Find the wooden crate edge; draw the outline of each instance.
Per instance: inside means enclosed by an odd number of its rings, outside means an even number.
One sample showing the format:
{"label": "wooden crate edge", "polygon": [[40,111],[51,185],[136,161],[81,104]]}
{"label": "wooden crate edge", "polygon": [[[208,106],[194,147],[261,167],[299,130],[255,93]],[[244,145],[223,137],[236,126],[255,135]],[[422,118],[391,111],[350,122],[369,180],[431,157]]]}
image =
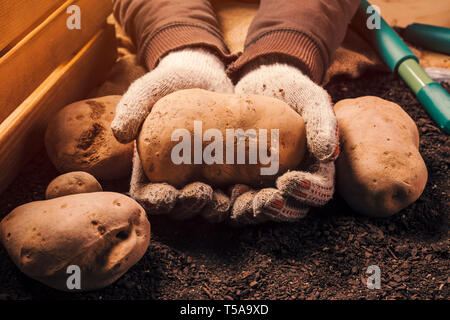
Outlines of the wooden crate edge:
{"label": "wooden crate edge", "polygon": [[88,94],[90,90],[101,83],[117,58],[115,31],[113,26],[109,25],[100,31],[80,50],[76,56],[67,63],[59,67],[0,125],[0,193],[2,193],[18,174],[21,168],[43,146],[43,138],[46,126],[50,118],[61,108],[70,103],[81,99]]}

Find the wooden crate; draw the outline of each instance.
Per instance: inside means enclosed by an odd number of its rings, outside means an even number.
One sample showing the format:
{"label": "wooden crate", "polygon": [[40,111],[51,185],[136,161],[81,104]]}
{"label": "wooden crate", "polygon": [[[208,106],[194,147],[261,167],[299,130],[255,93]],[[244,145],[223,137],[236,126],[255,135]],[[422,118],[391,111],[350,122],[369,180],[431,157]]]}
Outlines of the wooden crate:
{"label": "wooden crate", "polygon": [[[45,129],[49,120],[57,110],[72,102],[85,98],[89,91],[102,82],[116,59],[117,53],[114,26],[106,24],[106,18],[111,12],[111,0],[75,0],[66,2],[54,10],[36,27],[0,58],[0,192],[4,190],[15,177],[25,163],[43,147],[43,138]],[[67,13],[66,8],[73,3],[81,7],[82,30],[69,30],[66,26]]]}
{"label": "wooden crate", "polygon": [[45,19],[54,9],[63,4],[66,0],[0,0],[0,52],[8,51],[11,48],[22,38],[37,25]]}
{"label": "wooden crate", "polygon": [[[37,27],[28,34],[0,59],[0,99],[1,103],[0,114],[0,122],[4,120],[17,106],[25,100],[54,69],[74,56],[104,24],[112,9],[110,0],[80,0],[78,1],[67,1],[53,12]],[[69,16],[66,12],[66,8],[72,4],[77,4],[81,10],[82,23],[81,30],[69,30],[66,26],[66,21]]]}

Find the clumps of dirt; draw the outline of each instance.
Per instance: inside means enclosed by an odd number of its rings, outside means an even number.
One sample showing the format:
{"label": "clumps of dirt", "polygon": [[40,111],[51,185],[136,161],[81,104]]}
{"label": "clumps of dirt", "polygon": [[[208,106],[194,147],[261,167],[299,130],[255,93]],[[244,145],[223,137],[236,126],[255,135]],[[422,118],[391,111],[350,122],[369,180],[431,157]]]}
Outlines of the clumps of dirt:
{"label": "clumps of dirt", "polygon": [[[162,216],[149,217],[152,224],[152,238],[149,250],[142,259],[115,283],[102,290],[84,293],[62,293],[46,287],[22,274],[13,264],[4,250],[0,248],[0,299],[54,298],[59,299],[449,299],[449,272],[450,271],[448,225],[450,183],[448,177],[450,162],[450,138],[439,129],[404,83],[393,74],[371,72],[358,79],[335,78],[326,87],[334,102],[344,99],[368,95],[378,96],[400,104],[417,123],[421,135],[420,150],[429,171],[429,179],[423,194],[415,203],[389,219],[378,219],[365,217],[352,210],[338,195],[325,207],[312,209],[306,218],[296,223],[270,223],[242,228],[235,228],[222,224],[211,224],[202,219],[174,221]],[[20,204],[43,199],[46,186],[58,174],[43,152],[27,166],[16,180],[0,197],[0,217],[4,215]],[[366,283],[368,277],[367,268],[372,265],[379,266],[381,273],[381,289],[368,289]],[[105,191],[127,192],[128,180],[102,183]]]}
{"label": "clumps of dirt", "polygon": [[[98,159],[98,156],[94,154],[100,149],[94,146],[99,146],[104,142],[105,128],[99,122],[94,122],[90,128],[82,133],[78,141],[76,148],[80,150],[85,151],[82,156],[85,158],[90,158],[85,162],[91,163]],[[106,107],[103,103],[92,100],[85,101],[90,106],[91,110],[90,116],[92,120],[99,120],[105,112]],[[92,151],[87,151],[93,146]]]}
{"label": "clumps of dirt", "polygon": [[102,125],[98,123],[94,123],[88,130],[83,132],[80,137],[78,141],[79,142],[76,147],[79,149],[83,150],[87,150],[88,149],[99,139],[101,140],[101,135],[104,134],[105,129]]}
{"label": "clumps of dirt", "polygon": [[[105,130],[104,126],[97,122],[94,122],[89,129],[83,132],[78,140],[78,144],[75,147],[83,152],[83,157],[87,159],[85,163],[91,163],[95,161],[99,157],[95,154],[99,150],[94,146],[100,146],[104,140]],[[103,103],[93,100],[89,100],[85,102],[88,104],[91,109],[90,118],[93,120],[99,120],[106,111],[106,107]],[[90,147],[93,151],[89,151]]]}

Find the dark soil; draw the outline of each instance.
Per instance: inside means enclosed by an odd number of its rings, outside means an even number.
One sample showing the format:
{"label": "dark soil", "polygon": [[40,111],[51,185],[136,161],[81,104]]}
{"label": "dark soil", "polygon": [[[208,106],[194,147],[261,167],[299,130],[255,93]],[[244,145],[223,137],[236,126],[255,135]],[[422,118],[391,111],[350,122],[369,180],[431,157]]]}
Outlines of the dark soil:
{"label": "dark soil", "polygon": [[[450,138],[438,129],[403,82],[391,74],[371,72],[359,79],[335,78],[327,87],[335,102],[341,99],[369,95],[375,95],[400,104],[416,122],[421,134],[420,149],[429,171],[429,179],[423,195],[411,206],[389,219],[375,219],[362,216],[350,209],[338,194],[326,207],[313,210],[308,217],[298,223],[288,224],[271,223],[259,226],[238,229],[223,225],[212,225],[200,219],[183,222],[175,222],[163,217],[152,217],[152,240],[149,250],[142,260],[114,284],[100,291],[84,293],[63,293],[50,289],[23,275],[8,257],[4,249],[0,249],[0,299],[56,298],[61,299],[362,299],[449,299],[448,223],[449,203],[449,172]],[[43,151],[30,163],[7,191],[0,196],[0,216],[4,215],[20,204],[43,199],[46,186],[58,174]],[[378,265],[381,270],[381,289],[369,290],[366,285],[366,270],[369,265]],[[104,184],[104,190],[127,191],[127,180]]]}

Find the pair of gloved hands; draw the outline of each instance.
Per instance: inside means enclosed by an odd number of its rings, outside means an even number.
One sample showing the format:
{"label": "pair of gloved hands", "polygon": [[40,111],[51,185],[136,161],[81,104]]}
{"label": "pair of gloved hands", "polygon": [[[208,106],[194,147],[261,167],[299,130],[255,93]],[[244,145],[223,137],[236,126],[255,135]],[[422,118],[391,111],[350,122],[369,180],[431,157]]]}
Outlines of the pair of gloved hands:
{"label": "pair of gloved hands", "polygon": [[235,87],[226,75],[224,63],[209,50],[198,48],[190,48],[172,52],[163,58],[155,69],[134,82],[119,102],[111,128],[118,141],[125,143],[132,141],[137,137],[141,125],[150,112],[155,102],[166,95],[178,90],[193,88],[200,88],[216,92],[241,94],[246,93],[264,95],[277,98],[285,102],[305,119],[306,126],[307,144],[311,161],[305,161],[310,164],[300,171],[288,171],[277,179],[275,188],[256,190],[244,185],[235,185],[226,192],[215,190],[205,183],[197,182],[192,183],[179,190],[165,183],[151,183],[145,175],[135,146],[135,152],[130,189],[130,195],[147,209],[150,214],[161,214],[170,213],[173,218],[187,219],[196,215],[201,215],[210,221],[217,222],[228,220],[237,224],[250,224],[268,220],[283,221],[294,221],[306,216],[310,206],[322,206],[330,200],[334,192],[334,162],[339,152],[337,121],[333,111],[329,96],[325,90],[313,82],[298,69],[290,65],[277,63],[256,66],[242,77]]}

